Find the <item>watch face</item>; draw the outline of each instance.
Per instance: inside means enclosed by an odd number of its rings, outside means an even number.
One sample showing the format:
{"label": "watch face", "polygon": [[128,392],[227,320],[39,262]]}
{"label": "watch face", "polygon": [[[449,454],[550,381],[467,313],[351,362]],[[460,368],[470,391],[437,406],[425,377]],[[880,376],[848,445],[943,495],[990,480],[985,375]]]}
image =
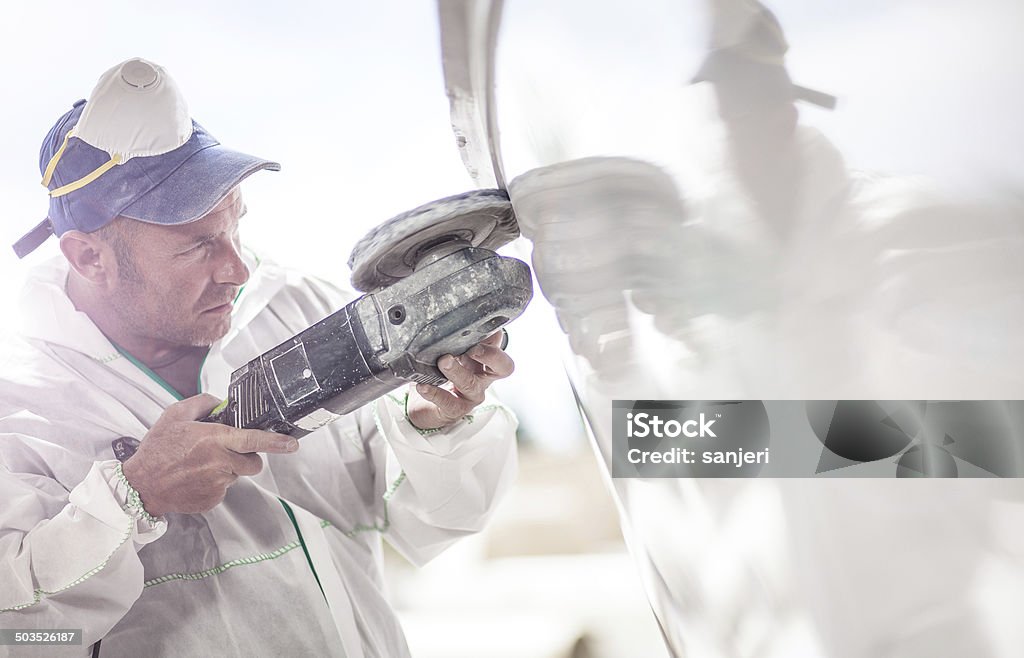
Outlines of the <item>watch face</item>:
{"label": "watch face", "polygon": [[134,438],[123,436],[112,441],[111,445],[115,456],[122,464],[134,454],[140,445],[140,441]]}

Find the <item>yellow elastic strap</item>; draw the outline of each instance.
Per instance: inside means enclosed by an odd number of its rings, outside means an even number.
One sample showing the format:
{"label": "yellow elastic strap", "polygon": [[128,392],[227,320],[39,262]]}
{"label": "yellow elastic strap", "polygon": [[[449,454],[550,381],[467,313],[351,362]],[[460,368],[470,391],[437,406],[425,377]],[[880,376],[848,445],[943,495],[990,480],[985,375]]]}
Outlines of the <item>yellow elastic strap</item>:
{"label": "yellow elastic strap", "polygon": [[48,187],[57,164],[61,157],[65,149],[73,131],[69,131],[65,136],[61,146],[49,161],[45,170],[41,183],[44,187]]}
{"label": "yellow elastic strap", "polygon": [[114,154],[109,161],[105,163],[87,175],[77,180],[55,189],[50,192],[50,196],[54,198],[59,197],[81,188],[97,179],[98,177],[113,167],[121,163],[121,156],[118,154]]}

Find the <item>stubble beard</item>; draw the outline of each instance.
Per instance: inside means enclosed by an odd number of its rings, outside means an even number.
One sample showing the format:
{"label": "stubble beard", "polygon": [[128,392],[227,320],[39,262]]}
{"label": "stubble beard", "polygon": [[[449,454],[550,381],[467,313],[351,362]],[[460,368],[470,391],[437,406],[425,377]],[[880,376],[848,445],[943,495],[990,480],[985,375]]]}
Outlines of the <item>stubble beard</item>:
{"label": "stubble beard", "polygon": [[[208,347],[225,335],[230,327],[230,315],[225,315],[216,319],[204,314],[195,315],[195,310],[179,308],[167,302],[166,298],[148,293],[146,283],[137,279],[122,279],[123,286],[120,305],[117,310],[123,325],[136,335],[161,341],[177,347]],[[148,306],[147,301],[151,302],[153,298],[160,299],[160,304],[155,307]]]}

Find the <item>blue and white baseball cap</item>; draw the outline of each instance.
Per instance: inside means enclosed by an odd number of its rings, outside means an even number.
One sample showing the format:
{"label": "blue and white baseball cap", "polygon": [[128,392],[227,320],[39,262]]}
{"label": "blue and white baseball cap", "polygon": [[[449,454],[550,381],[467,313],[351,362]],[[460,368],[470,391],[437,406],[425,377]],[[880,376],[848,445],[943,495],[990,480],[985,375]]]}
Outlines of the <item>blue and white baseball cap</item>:
{"label": "blue and white baseball cap", "polygon": [[51,234],[59,236],[69,230],[96,231],[120,215],[152,224],[175,225],[198,220],[214,208],[239,182],[260,169],[279,170],[280,164],[226,148],[190,117],[187,105],[175,82],[162,67],[137,57],[111,68],[101,78],[87,101],[79,101],[57,121],[44,140],[40,152],[41,183],[49,190],[50,202],[48,216],[13,246],[19,258],[37,249]]}

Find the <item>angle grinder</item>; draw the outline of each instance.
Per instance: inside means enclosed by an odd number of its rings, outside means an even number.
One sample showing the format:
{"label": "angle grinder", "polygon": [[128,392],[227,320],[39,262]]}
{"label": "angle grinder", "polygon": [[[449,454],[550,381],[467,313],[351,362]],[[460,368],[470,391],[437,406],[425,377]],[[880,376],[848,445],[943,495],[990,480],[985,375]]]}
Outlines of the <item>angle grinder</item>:
{"label": "angle grinder", "polygon": [[518,259],[500,256],[494,250],[519,236],[518,224],[506,191],[478,190],[432,202],[396,217],[375,228],[356,244],[349,259],[353,286],[365,294],[324,319],[234,371],[226,400],[205,420],[243,428],[255,428],[301,437],[409,381],[440,386],[448,381],[435,364],[443,354],[460,355],[522,314],[533,295],[530,267]]}

